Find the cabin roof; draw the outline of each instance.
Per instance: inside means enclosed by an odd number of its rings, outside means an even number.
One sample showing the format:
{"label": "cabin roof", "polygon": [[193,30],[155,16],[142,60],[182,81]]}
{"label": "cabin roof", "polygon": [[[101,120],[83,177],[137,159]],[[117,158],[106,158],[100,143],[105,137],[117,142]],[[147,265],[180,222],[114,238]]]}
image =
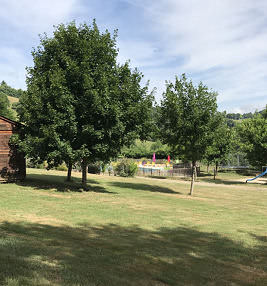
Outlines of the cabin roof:
{"label": "cabin roof", "polygon": [[0,119],[1,119],[9,123],[16,125],[20,125],[22,124],[18,122],[10,119],[4,116],[0,115]]}

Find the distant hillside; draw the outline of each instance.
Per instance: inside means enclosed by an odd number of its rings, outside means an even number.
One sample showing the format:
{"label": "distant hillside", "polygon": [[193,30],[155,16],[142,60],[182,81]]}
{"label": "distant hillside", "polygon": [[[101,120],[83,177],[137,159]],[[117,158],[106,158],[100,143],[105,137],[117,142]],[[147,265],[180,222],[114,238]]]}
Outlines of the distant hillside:
{"label": "distant hillside", "polygon": [[16,120],[17,120],[17,114],[16,107],[17,109],[17,104],[19,101],[19,97],[23,94],[23,90],[10,87],[5,81],[2,81],[0,85],[0,115],[3,115],[11,119]]}
{"label": "distant hillside", "polygon": [[[226,114],[227,122],[228,126],[231,127],[232,127],[239,123],[243,120],[249,119],[254,117],[254,116],[258,114],[262,114],[263,115],[266,109],[266,108],[260,111],[257,111],[253,113],[246,113],[242,114],[238,113],[230,113]],[[267,105],[266,106],[267,108]]]}
{"label": "distant hillside", "polygon": [[13,88],[8,85],[7,84],[5,81],[2,81],[0,85],[0,92],[4,93],[7,96],[18,98],[23,94],[23,90],[21,89],[17,89]]}
{"label": "distant hillside", "polygon": [[20,99],[15,97],[9,96],[7,96],[9,101],[12,106],[13,103],[17,103],[19,100]]}

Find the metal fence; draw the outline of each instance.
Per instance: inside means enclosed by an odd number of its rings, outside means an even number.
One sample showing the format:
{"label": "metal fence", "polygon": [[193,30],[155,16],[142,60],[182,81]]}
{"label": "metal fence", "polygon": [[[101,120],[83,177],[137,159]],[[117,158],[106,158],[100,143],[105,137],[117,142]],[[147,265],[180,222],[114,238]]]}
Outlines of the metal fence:
{"label": "metal fence", "polygon": [[[163,169],[151,168],[145,168],[139,167],[138,170],[137,175],[140,176],[150,176],[169,177],[190,177],[192,173],[192,169],[190,168],[178,168],[167,170]],[[200,169],[197,166],[197,173],[199,174]]]}

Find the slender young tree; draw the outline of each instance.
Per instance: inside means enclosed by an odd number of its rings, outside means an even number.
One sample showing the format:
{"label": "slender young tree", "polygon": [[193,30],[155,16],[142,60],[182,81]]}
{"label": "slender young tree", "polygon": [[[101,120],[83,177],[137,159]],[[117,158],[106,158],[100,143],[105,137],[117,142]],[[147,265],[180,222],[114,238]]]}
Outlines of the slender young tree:
{"label": "slender young tree", "polygon": [[69,167],[69,177],[72,163],[79,161],[82,167],[82,181],[85,189],[86,187],[87,167],[89,162],[99,161],[106,161],[118,155],[123,145],[129,144],[139,136],[144,136],[149,128],[150,114],[153,98],[148,92],[148,86],[141,87],[142,74],[137,70],[132,70],[127,62],[121,65],[117,63],[118,50],[116,46],[117,31],[112,35],[107,31],[101,33],[98,28],[94,20],[91,26],[85,24],[78,26],[73,22],[67,25],[60,24],[55,30],[52,39],[44,35],[41,39],[41,45],[33,51],[34,66],[28,69],[27,86],[29,91],[21,98],[20,116],[25,125],[26,138],[22,144],[27,154],[41,160],[46,159],[50,167],[65,161]]}
{"label": "slender young tree", "polygon": [[218,123],[215,116],[217,109],[216,96],[218,95],[214,92],[209,90],[206,86],[201,83],[197,86],[193,85],[192,81],[188,81],[184,73],[180,79],[176,77],[175,83],[167,82],[166,87],[166,91],[163,95],[163,99],[161,103],[161,113],[159,125],[161,130],[161,137],[164,143],[166,143],[171,146],[173,152],[185,160],[192,162],[192,177],[190,191],[191,196],[193,193],[194,182],[196,171],[196,162],[203,158],[209,145],[212,143],[212,132],[217,127]]}
{"label": "slender young tree", "polygon": [[216,120],[219,124],[215,130],[213,130],[212,135],[212,143],[208,146],[206,151],[205,158],[208,163],[208,164],[213,163],[215,164],[214,175],[214,180],[218,172],[218,167],[222,162],[227,160],[229,154],[233,148],[233,133],[231,129],[227,126],[227,121],[224,113],[217,113],[217,115],[215,115]]}

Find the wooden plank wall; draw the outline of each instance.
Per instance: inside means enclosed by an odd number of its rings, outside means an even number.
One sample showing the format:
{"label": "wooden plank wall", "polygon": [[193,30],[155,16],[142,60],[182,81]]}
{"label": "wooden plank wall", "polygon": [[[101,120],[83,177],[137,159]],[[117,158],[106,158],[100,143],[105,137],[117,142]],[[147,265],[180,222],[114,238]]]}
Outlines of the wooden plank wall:
{"label": "wooden plank wall", "polygon": [[0,172],[2,176],[2,177],[7,173],[18,177],[18,179],[25,177],[26,173],[25,160],[23,155],[18,153],[17,154],[16,150],[11,152],[9,144],[10,137],[11,137],[13,133],[17,132],[17,126],[13,123],[7,121],[0,118]]}

